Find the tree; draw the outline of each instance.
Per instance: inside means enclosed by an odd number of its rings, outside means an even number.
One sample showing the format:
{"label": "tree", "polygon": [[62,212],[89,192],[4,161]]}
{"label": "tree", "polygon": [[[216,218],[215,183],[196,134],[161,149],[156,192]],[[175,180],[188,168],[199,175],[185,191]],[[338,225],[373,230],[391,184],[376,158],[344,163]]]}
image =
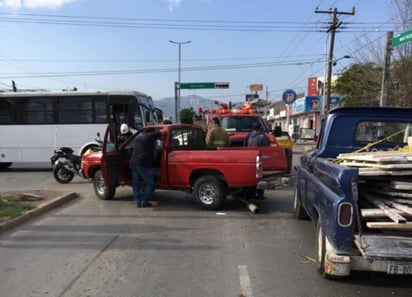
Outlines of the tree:
{"label": "tree", "polygon": [[382,75],[382,68],[373,62],[367,62],[369,63],[353,64],[347,69],[342,72],[336,81],[333,91],[336,93],[341,94],[341,106],[379,106]]}
{"label": "tree", "polygon": [[393,106],[408,107],[412,107],[412,54],[411,56],[399,59],[392,64],[390,78],[391,76],[391,84],[389,89],[388,98],[388,105]]}
{"label": "tree", "polygon": [[184,108],[186,109],[182,109],[180,113],[180,119],[182,124],[193,124],[193,119],[196,114],[193,109],[194,108]]}
{"label": "tree", "polygon": [[[369,39],[367,34],[362,34],[365,36],[360,38],[364,40],[361,49],[351,49],[351,56],[358,62],[345,71],[350,71],[346,75],[355,80],[339,77],[337,83],[335,90],[344,97],[343,104],[352,106],[361,105],[376,105],[380,100],[381,81],[379,83],[379,92],[375,93],[377,79],[375,71],[383,68],[385,57],[385,46],[382,39],[378,40],[373,40]],[[391,57],[390,78],[390,83],[388,87],[388,91],[387,106],[412,106],[412,42],[393,48]],[[390,23],[394,24],[393,31],[395,35],[412,28],[412,0],[391,0],[389,5],[392,15]],[[380,73],[380,81],[382,78],[382,73]],[[363,98],[360,96],[368,96]],[[371,102],[363,102],[366,100]]]}

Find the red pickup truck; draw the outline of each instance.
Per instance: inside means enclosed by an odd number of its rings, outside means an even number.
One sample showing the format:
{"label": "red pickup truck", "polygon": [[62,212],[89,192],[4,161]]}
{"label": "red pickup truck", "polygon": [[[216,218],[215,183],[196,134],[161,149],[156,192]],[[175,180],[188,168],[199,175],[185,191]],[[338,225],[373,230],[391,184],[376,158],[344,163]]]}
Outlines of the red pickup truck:
{"label": "red pickup truck", "polygon": [[[203,127],[196,125],[174,124],[149,126],[157,130],[163,129],[167,132],[156,144],[154,161],[155,189],[183,190],[193,194],[201,208],[213,210],[221,208],[229,194],[240,196],[244,198],[253,197],[257,188],[273,188],[284,180],[283,177],[287,169],[287,163],[284,150],[280,147],[242,147],[210,148],[206,146]],[[150,127],[143,128],[118,147],[109,125],[104,138],[102,151],[86,155],[82,160],[82,167],[85,177],[93,179],[93,185],[96,195],[102,199],[112,199],[115,194],[116,187],[126,185],[131,186],[131,173],[129,167],[129,162],[134,138],[145,129]]]}

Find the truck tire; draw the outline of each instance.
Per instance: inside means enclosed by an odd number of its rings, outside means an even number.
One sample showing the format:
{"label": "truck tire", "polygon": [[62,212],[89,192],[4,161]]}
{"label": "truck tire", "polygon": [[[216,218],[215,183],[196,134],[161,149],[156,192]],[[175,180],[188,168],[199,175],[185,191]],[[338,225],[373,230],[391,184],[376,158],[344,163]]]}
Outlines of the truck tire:
{"label": "truck tire", "polygon": [[321,225],[319,219],[316,226],[316,248],[318,261],[317,264],[317,269],[321,276],[327,279],[340,279],[344,276],[339,276],[330,274],[325,271],[326,246],[326,239]]}
{"label": "truck tire", "polygon": [[316,242],[317,262],[317,269],[320,274],[324,277],[326,276],[325,273],[325,267],[324,269],[325,264],[326,250],[325,238],[323,232],[323,230],[319,221],[318,220],[316,227],[316,237],[315,244]]}
{"label": "truck tire", "polygon": [[114,186],[108,187],[105,185],[103,176],[101,170],[97,170],[94,175],[93,180],[93,188],[95,193],[98,197],[99,198],[103,200],[110,200],[114,197],[116,188]]}
{"label": "truck tire", "polygon": [[224,185],[217,177],[213,176],[203,176],[196,181],[194,185],[194,195],[197,202],[202,209],[211,210],[215,210],[221,208],[226,198],[226,190]]}
{"label": "truck tire", "polygon": [[301,204],[298,198],[297,189],[295,189],[294,194],[294,217],[298,219],[305,220],[309,220],[310,218],[307,213],[306,211]]}

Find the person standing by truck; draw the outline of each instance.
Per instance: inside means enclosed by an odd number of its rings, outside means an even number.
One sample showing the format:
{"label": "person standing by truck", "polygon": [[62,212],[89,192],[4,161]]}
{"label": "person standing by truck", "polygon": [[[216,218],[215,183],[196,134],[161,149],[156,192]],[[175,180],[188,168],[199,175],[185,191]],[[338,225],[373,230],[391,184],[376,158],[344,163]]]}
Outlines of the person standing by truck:
{"label": "person standing by truck", "polygon": [[[262,131],[260,123],[257,122],[253,123],[253,124],[251,132],[247,135],[244,141],[244,146],[254,147],[265,146],[270,146],[270,144],[268,136]],[[257,189],[256,192],[256,199],[265,199],[264,194],[264,190],[262,189]]]}
{"label": "person standing by truck", "polygon": [[[156,141],[162,137],[165,133],[165,131],[161,130],[157,132],[152,128],[147,128],[139,135],[138,135],[134,141],[132,154],[129,165],[131,170],[132,176],[133,197],[137,207],[150,207],[154,206],[150,202],[154,188],[153,164],[154,150]],[[143,180],[145,184],[143,195],[141,194],[140,184]]]}
{"label": "person standing by truck", "polygon": [[244,142],[245,146],[255,147],[264,146],[270,146],[270,144],[268,136],[263,132],[261,128],[261,124],[257,122],[255,122],[252,127],[252,131],[247,135]]}
{"label": "person standing by truck", "polygon": [[221,147],[230,146],[230,139],[228,134],[225,129],[220,126],[220,121],[217,117],[212,119],[213,123],[212,128],[208,130],[206,137],[206,145],[210,147]]}

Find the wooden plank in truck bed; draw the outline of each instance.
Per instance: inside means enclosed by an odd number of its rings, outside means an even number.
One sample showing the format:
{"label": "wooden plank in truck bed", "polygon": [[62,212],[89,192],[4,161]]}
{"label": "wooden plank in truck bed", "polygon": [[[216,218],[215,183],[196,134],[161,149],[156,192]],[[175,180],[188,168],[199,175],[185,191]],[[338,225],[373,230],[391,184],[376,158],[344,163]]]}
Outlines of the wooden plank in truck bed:
{"label": "wooden plank in truck bed", "polygon": [[354,160],[367,162],[384,163],[406,163],[412,161],[412,153],[404,152],[381,152],[371,152],[351,154],[352,153],[344,154],[339,154],[337,158],[345,160]]}
{"label": "wooden plank in truck bed", "polygon": [[412,190],[412,182],[399,180],[392,180],[390,183],[390,184],[393,189],[406,190]]}
{"label": "wooden plank in truck bed", "polygon": [[395,211],[380,200],[380,197],[374,195],[369,193],[363,193],[363,195],[367,201],[371,203],[373,205],[381,209],[387,216],[389,218],[396,223],[404,223],[408,220],[407,219],[400,215],[399,214],[399,213]]}
{"label": "wooden plank in truck bed", "polygon": [[364,168],[362,167],[371,168],[382,169],[386,170],[393,169],[399,170],[397,169],[412,169],[412,162],[408,163],[401,164],[399,163],[383,163],[385,164],[379,163],[375,163],[359,161],[345,160],[339,164],[353,167],[357,167]]}
{"label": "wooden plank in truck bed", "polygon": [[[361,212],[361,216],[364,218],[382,218],[386,217],[386,215],[382,209],[376,208],[365,208],[360,210]],[[394,209],[394,211],[407,218],[412,216],[410,216],[406,213],[399,210]]]}
{"label": "wooden plank in truck bed", "polygon": [[[371,229],[382,229],[395,230],[412,231],[412,222],[399,223],[393,222],[366,222],[366,226]],[[411,252],[412,254],[412,249]]]}

